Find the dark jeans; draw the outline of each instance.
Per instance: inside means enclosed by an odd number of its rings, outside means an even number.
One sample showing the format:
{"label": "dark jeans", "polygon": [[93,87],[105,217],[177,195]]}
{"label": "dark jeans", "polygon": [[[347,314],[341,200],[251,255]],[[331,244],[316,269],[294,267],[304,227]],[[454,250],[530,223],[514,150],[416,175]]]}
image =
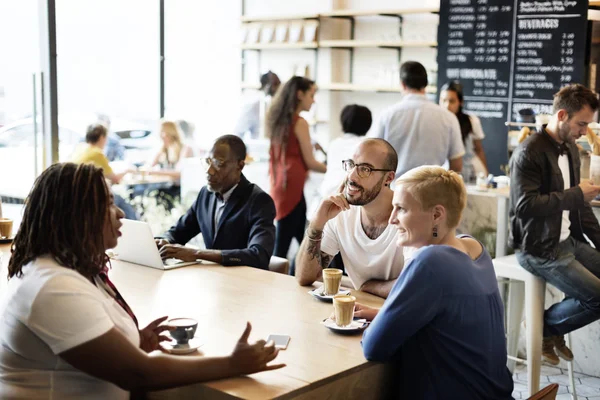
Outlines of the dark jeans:
{"label": "dark jeans", "polygon": [[[306,225],[306,213],[307,209],[304,196],[302,196],[301,200],[291,213],[276,223],[276,231],[274,255],[278,257],[287,258],[287,254],[292,240],[294,237],[300,245],[302,241]],[[295,257],[292,257],[290,269],[290,275],[295,275]]]}
{"label": "dark jeans", "polygon": [[600,252],[585,243],[570,237],[559,244],[559,255],[556,261],[537,257],[527,253],[517,252],[517,257],[521,266],[529,272],[542,278],[563,292],[566,296],[564,300],[551,306],[544,314],[544,337],[563,335],[600,319]]}

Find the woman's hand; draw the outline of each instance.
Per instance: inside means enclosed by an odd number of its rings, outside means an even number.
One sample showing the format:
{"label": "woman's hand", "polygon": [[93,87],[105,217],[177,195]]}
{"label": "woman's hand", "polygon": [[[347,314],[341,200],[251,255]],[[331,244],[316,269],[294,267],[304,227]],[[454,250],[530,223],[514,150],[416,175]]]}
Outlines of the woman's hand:
{"label": "woman's hand", "polygon": [[163,332],[168,331],[175,329],[176,328],[165,325],[158,326],[163,322],[169,317],[165,316],[152,321],[148,326],[143,329],[139,331],[140,335],[140,348],[146,352],[149,353],[155,350],[163,350],[159,343],[171,340],[170,336],[162,335]]}
{"label": "woman's hand", "polygon": [[377,309],[366,306],[356,302],[355,307],[354,317],[359,318],[364,318],[369,321],[372,321],[377,315],[379,310]]}
{"label": "woman's hand", "polygon": [[282,368],[286,364],[278,364],[266,365],[277,357],[279,350],[275,346],[273,342],[266,343],[265,340],[260,340],[253,344],[248,343],[248,339],[251,331],[251,325],[248,321],[246,328],[236,345],[230,357],[231,368],[239,374],[245,375],[254,373]]}

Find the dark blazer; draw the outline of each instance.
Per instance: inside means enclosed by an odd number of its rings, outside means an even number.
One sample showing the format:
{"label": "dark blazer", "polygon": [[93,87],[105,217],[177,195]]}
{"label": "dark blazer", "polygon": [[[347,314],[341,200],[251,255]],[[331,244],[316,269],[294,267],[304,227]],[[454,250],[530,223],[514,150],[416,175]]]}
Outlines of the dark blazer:
{"label": "dark blazer", "polygon": [[[580,179],[580,164],[579,151],[575,143],[566,143],[561,146],[544,131],[531,135],[515,150],[510,161],[510,203],[511,243],[512,247],[542,258],[557,259],[563,211],[570,211],[571,236],[585,243],[584,233],[592,242],[596,248],[600,250],[600,226],[589,203],[585,202],[582,191],[579,187]],[[558,158],[563,151],[569,157],[571,187],[565,190],[563,176],[558,164]]]}
{"label": "dark blazer", "polygon": [[271,197],[256,185],[249,182],[242,173],[239,184],[232,193],[226,204],[217,227],[214,227],[214,215],[216,207],[216,194],[203,187],[193,205],[164,236],[168,240],[172,243],[185,244],[201,232],[207,249],[222,250],[222,265],[227,266],[245,265],[263,269],[267,269],[274,249],[275,233],[275,227],[273,222],[275,217],[275,206]]}

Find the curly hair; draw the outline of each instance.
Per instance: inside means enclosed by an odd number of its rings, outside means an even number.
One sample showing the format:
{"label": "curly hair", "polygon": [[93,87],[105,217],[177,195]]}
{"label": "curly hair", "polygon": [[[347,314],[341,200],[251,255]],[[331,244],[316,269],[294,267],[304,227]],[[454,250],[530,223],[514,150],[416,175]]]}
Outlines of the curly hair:
{"label": "curly hair", "polygon": [[37,178],[33,187],[26,200],[22,222],[11,247],[12,254],[8,267],[8,278],[23,276],[22,267],[41,256],[50,255],[59,265],[73,269],[89,279],[100,272],[109,261],[105,253],[103,229],[108,213],[110,194],[101,169],[89,164],[58,163],[49,167]]}

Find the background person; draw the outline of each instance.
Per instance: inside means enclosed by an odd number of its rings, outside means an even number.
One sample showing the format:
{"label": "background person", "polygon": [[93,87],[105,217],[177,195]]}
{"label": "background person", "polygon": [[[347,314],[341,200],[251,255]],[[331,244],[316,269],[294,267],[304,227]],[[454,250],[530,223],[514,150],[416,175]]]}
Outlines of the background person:
{"label": "background person", "polygon": [[458,120],[452,113],[427,99],[425,92],[428,82],[427,72],[422,64],[414,61],[408,61],[402,64],[400,74],[402,87],[405,93],[398,103],[384,110],[379,120],[370,136],[384,139],[391,143],[398,154],[399,162],[396,177],[415,167],[423,165],[444,165],[448,160],[450,169],[460,173],[462,169],[462,158],[465,152]]}
{"label": "background person", "polygon": [[[294,76],[279,90],[274,99],[267,118],[267,135],[270,140],[270,158],[269,173],[271,181],[270,193],[275,203],[276,209],[276,235],[274,256],[286,258],[293,237],[301,244],[306,224],[306,217],[307,209],[304,194],[304,186],[308,176],[308,171],[326,172],[327,166],[315,159],[307,121],[298,114],[303,111],[309,111],[314,103],[314,97],[317,89],[314,82],[304,77]],[[294,271],[294,261],[290,272]]]}
{"label": "background person", "polygon": [[[102,123],[89,125],[86,134],[86,143],[79,143],[71,157],[71,161],[77,164],[90,163],[102,169],[105,177],[113,184],[118,184],[125,175],[133,171],[129,169],[115,174],[109,164],[108,159],[103,152],[103,150],[108,140],[108,132],[106,126]],[[139,217],[137,213],[130,204],[125,201],[121,196],[114,194],[114,200],[118,207],[124,211],[127,219],[137,220]]]}
{"label": "background person", "polygon": [[250,139],[258,139],[261,135],[263,128],[264,118],[267,113],[273,98],[278,90],[281,84],[279,77],[271,71],[269,71],[260,77],[260,94],[251,98],[246,104],[244,104],[234,130],[234,134],[240,137]]}
{"label": "background person", "polygon": [[480,120],[477,116],[465,113],[463,110],[464,100],[462,85],[457,81],[452,81],[442,85],[439,104],[457,116],[459,123],[463,142],[465,149],[465,153],[463,157],[463,166],[461,174],[466,182],[474,182],[479,173],[484,173],[486,177],[488,174],[487,163],[482,143],[482,141],[485,137]]}

